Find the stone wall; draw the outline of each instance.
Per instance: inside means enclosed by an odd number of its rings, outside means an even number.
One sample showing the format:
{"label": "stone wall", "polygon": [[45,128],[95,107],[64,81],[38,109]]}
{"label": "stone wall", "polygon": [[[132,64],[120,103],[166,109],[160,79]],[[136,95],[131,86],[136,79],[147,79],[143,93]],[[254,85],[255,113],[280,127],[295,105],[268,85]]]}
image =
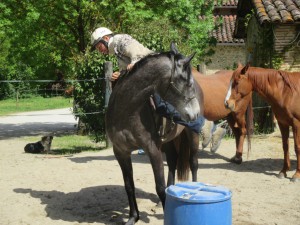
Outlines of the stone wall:
{"label": "stone wall", "polygon": [[274,35],[275,43],[274,48],[277,53],[282,54],[283,62],[280,68],[282,70],[291,71],[295,71],[299,72],[300,70],[300,27],[299,25],[297,26],[293,24],[289,25],[290,24],[284,24],[286,25],[281,25],[277,26],[274,29]]}
{"label": "stone wall", "polygon": [[293,23],[287,24],[280,24],[274,25],[270,24],[262,26],[260,25],[254,16],[249,22],[247,30],[246,49],[247,49],[246,56],[247,59],[251,58],[251,66],[261,67],[272,68],[289,71],[300,71],[300,25],[294,24]]}
{"label": "stone wall", "polygon": [[233,69],[234,65],[240,62],[240,63],[245,64],[246,60],[246,53],[245,46],[240,46],[220,45],[215,47],[215,53],[214,55],[210,57],[211,61],[211,63],[206,66],[206,74],[211,74],[216,72],[216,71],[228,69]]}

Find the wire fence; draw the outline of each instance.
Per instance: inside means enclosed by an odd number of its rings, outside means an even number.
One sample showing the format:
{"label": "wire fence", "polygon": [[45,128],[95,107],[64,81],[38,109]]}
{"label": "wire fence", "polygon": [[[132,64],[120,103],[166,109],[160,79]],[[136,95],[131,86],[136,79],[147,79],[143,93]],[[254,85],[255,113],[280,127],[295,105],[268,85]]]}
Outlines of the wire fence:
{"label": "wire fence", "polygon": [[[47,94],[52,97],[55,96],[66,96],[66,92],[67,88],[61,88],[58,86],[52,86],[52,88],[48,88],[46,87],[42,88],[39,86],[37,86],[30,90],[26,88],[24,89],[18,88],[15,93],[16,93],[16,99],[17,103],[19,101],[20,91],[22,91],[22,93],[35,93],[36,95]],[[3,83],[37,83],[58,84],[63,82],[71,85],[67,86],[72,88],[74,84],[81,82],[91,82],[106,81],[109,79],[107,78],[98,78],[96,79],[87,79],[65,80],[61,81],[53,80],[0,80],[0,84]],[[80,112],[72,113],[75,117],[79,117],[83,115],[89,115],[102,114],[106,113],[104,108],[103,110],[91,112]],[[231,136],[232,134],[228,124],[226,120],[220,120],[222,121],[217,124],[218,127],[222,127],[226,129],[226,133]],[[27,117],[34,116],[50,116],[54,114],[41,114],[40,115],[36,114],[35,114],[15,114],[11,116],[29,116]],[[267,108],[271,108],[271,106],[267,105],[265,106],[257,107],[253,107],[253,110],[257,111],[258,110],[263,110]],[[68,97],[73,97],[73,91],[72,94],[68,95]],[[56,115],[70,115],[68,114],[55,114]]]}
{"label": "wire fence", "polygon": [[[74,97],[73,92],[74,88],[74,84],[82,82],[92,82],[94,83],[100,81],[104,81],[108,78],[97,78],[95,79],[78,79],[58,81],[56,80],[0,80],[0,86],[1,83],[14,84],[48,84],[48,88],[47,86],[41,87],[40,85],[34,86],[30,86],[10,87],[14,89],[13,90],[14,96],[12,96],[16,101],[17,105],[20,101],[21,96],[28,96],[33,95],[31,96],[55,97],[59,96],[66,97]],[[90,112],[84,112],[86,113],[81,112],[73,113],[74,116],[86,115],[101,114],[105,113],[105,109],[100,111]],[[39,114],[41,115],[33,114],[24,114],[20,115],[18,114],[14,114],[10,116],[49,116],[54,114]],[[70,115],[68,114],[55,114],[58,115]],[[58,84],[70,84],[68,85],[56,85]],[[22,100],[26,102],[26,97]],[[45,99],[49,102],[49,97]],[[49,89],[49,85],[53,86]],[[62,86],[66,86],[63,89]],[[72,107],[74,106],[69,106]]]}
{"label": "wire fence", "polygon": [[[65,83],[72,84],[66,88],[60,88],[56,86],[57,87],[51,88],[45,88],[47,87],[42,88],[39,86],[35,87],[30,90],[27,88],[17,88],[16,92],[16,100],[17,102],[20,95],[20,92],[25,93],[34,93],[37,95],[41,94],[43,91],[51,94],[49,95],[52,96],[64,96],[67,94],[65,93],[71,86],[72,88],[75,83],[84,82],[88,82],[105,81],[109,79],[107,78],[96,78],[92,79],[69,79],[61,81],[53,80],[0,80],[0,84],[3,83],[39,83],[58,84],[63,82]],[[83,114],[87,115],[92,114],[97,114],[104,113],[104,109],[103,111],[84,113],[74,113],[74,115],[83,115]],[[271,108],[271,106],[263,106],[261,107],[253,107],[253,110],[257,110],[262,109]],[[72,93],[69,97],[73,97]],[[222,123],[221,125],[226,125],[226,123],[224,124]]]}
{"label": "wire fence", "polygon": [[[62,81],[55,80],[0,80],[0,83],[49,83],[54,82],[52,83],[58,82],[62,82]],[[82,79],[70,80],[66,79],[68,80],[63,80],[63,81],[64,82],[68,83],[85,82],[93,82],[99,80],[105,80],[108,78],[95,78],[97,79],[93,78],[95,79]]]}
{"label": "wire fence", "polygon": [[[95,78],[93,79],[78,79],[68,80],[70,79],[64,80],[0,80],[0,86],[2,82],[3,83],[19,85],[20,86],[13,86],[14,92],[16,96],[16,98],[22,94],[28,94],[43,95],[56,96],[67,95],[68,97],[68,88],[73,87],[75,83],[88,82],[92,82],[103,81],[107,79],[108,78]],[[35,84],[35,85],[29,88],[25,85],[32,85],[30,84]],[[43,86],[39,84],[47,84]]]}

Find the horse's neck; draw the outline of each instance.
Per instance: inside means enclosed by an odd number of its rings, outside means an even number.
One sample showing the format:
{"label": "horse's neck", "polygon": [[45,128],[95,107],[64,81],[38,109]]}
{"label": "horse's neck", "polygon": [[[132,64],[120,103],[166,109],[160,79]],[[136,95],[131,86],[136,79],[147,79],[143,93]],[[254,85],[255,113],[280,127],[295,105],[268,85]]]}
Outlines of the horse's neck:
{"label": "horse's neck", "polygon": [[253,86],[253,90],[257,92],[260,96],[264,98],[267,102],[272,103],[278,98],[278,96],[281,92],[282,91],[278,89],[277,81],[281,79],[283,83],[284,82],[283,78],[277,73],[273,71],[268,69],[262,70],[258,72],[250,69],[248,72],[248,76]]}
{"label": "horse's neck", "polygon": [[169,79],[169,72],[166,72],[166,65],[160,66],[159,61],[164,60],[161,56],[162,60],[157,59],[153,60],[150,62],[148,62],[140,67],[137,65],[138,67],[133,71],[129,74],[127,76],[129,77],[124,77],[120,84],[118,88],[120,89],[119,91],[124,93],[125,91],[128,98],[133,98],[137,99],[136,96],[142,96],[146,95],[148,96],[153,93],[157,86],[162,83],[164,78],[162,77],[168,77],[165,79]]}

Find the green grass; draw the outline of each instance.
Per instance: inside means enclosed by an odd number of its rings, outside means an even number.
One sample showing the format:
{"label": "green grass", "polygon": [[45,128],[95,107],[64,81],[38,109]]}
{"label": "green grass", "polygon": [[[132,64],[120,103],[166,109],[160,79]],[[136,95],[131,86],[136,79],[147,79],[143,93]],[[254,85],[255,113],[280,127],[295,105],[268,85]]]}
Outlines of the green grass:
{"label": "green grass", "polygon": [[[67,154],[74,154],[86,151],[99,151],[106,148],[106,146],[104,142],[95,143],[90,136],[69,135],[64,135],[66,136],[55,137],[57,136],[54,137],[52,142],[51,151],[55,154],[62,154],[60,155]],[[25,137],[24,139],[29,142],[38,142],[37,137]]]}
{"label": "green grass", "polygon": [[12,99],[2,100],[0,102],[0,116],[16,113],[20,112],[35,111],[52,109],[56,109],[70,107],[72,106],[72,102],[73,100],[71,98],[57,97],[46,98],[38,96],[37,97],[33,97],[29,98],[21,99],[17,102],[16,99]]}

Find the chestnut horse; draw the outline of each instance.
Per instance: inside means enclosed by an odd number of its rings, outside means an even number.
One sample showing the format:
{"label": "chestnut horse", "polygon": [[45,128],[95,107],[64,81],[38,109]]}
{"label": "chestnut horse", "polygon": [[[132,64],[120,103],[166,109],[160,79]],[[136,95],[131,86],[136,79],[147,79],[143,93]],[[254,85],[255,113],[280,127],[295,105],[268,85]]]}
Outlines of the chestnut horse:
{"label": "chestnut horse", "polygon": [[283,167],[277,177],[282,178],[287,177],[287,172],[290,168],[289,147],[289,127],[291,126],[293,131],[295,152],[297,159],[297,164],[296,173],[292,176],[292,181],[300,180],[300,89],[300,72],[287,72],[273,69],[269,69],[250,67],[248,65],[244,67],[240,65],[234,72],[231,80],[231,84],[225,101],[226,106],[233,112],[241,112],[246,109],[244,108],[245,104],[249,104],[252,98],[252,91],[255,91],[270,104],[278,123],[281,132],[284,157]]}
{"label": "chestnut horse", "polygon": [[[241,116],[233,113],[228,109],[224,105],[224,99],[226,96],[232,75],[234,71],[228,70],[223,70],[207,76],[203,75],[197,71],[193,71],[194,78],[200,86],[202,90],[204,99],[204,117],[211,121],[215,121],[226,118],[227,121],[234,135],[236,144],[236,154],[232,157],[230,161],[238,164],[242,164],[242,159],[243,147],[245,136],[249,137],[253,129],[253,123],[249,120],[243,120]],[[250,119],[252,116],[252,104],[248,104],[247,114]],[[251,149],[250,140],[248,137],[248,151]]]}

